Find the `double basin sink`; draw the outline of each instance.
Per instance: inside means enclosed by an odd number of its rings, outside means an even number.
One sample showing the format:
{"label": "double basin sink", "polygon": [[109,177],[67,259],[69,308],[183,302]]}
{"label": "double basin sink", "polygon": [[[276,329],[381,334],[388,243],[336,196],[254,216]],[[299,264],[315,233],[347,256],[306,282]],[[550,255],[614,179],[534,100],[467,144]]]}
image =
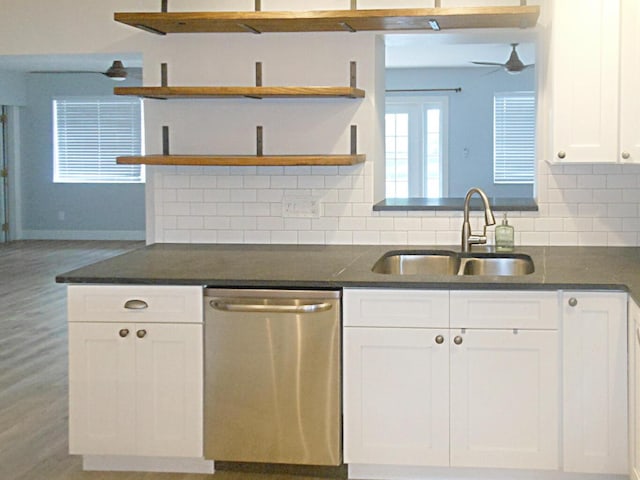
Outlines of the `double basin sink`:
{"label": "double basin sink", "polygon": [[525,254],[477,253],[463,253],[446,250],[399,250],[385,253],[373,266],[372,271],[376,273],[402,275],[478,275],[519,276],[534,273],[534,263],[530,256]]}

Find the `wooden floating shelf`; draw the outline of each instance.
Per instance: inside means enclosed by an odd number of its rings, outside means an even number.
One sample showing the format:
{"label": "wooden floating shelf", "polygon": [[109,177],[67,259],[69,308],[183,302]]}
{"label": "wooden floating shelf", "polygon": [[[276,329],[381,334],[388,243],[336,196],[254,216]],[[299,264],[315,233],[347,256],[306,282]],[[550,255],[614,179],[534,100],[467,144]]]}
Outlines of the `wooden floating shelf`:
{"label": "wooden floating shelf", "polygon": [[153,155],[117,157],[117,164],[175,165],[182,166],[347,166],[362,163],[366,160],[366,154],[346,154],[344,155],[263,155],[259,156],[253,155]]}
{"label": "wooden floating shelf", "polygon": [[477,28],[528,28],[536,25],[540,12],[539,6],[514,6],[512,7],[481,7],[351,10],[305,11],[190,12],[119,12],[114,14],[115,21],[149,32],[163,35],[169,33],[263,33],[286,32],[342,32],[404,30],[433,30],[434,20],[441,30]]}
{"label": "wooden floating shelf", "polygon": [[365,90],[351,87],[175,87],[160,87],[115,87],[113,92],[117,95],[126,95],[157,99],[216,98],[251,98],[255,99],[272,98],[364,98]]}

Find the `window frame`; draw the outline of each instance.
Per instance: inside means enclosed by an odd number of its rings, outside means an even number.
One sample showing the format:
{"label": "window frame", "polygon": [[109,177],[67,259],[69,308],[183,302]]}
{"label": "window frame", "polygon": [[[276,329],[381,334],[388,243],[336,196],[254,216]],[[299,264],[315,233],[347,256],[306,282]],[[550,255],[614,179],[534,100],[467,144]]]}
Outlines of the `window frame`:
{"label": "window frame", "polygon": [[[537,126],[536,122],[537,118],[536,107],[536,95],[535,91],[505,91],[503,92],[495,92],[493,98],[493,172],[493,183],[499,185],[535,185],[536,175],[536,130]],[[527,161],[530,161],[530,165],[525,165],[525,160],[521,159],[517,159],[517,164],[510,168],[517,170],[509,175],[509,169],[503,165],[507,162],[499,157],[505,157],[503,152],[506,147],[499,148],[497,139],[499,132],[515,132],[523,130],[522,123],[515,127],[516,123],[512,120],[507,122],[502,121],[507,127],[497,125],[498,121],[498,98],[526,98],[530,103],[531,109],[530,116],[527,120],[527,125],[531,127],[531,134],[526,140],[531,144],[530,157]],[[522,171],[525,166],[530,169],[523,174],[522,172],[518,173],[518,170]],[[518,112],[512,112],[511,115],[518,114]],[[527,178],[522,178],[525,174]]]}
{"label": "window frame", "polygon": [[[53,184],[138,184],[146,182],[144,165],[122,165],[117,167],[118,174],[114,174],[115,156],[144,155],[144,112],[142,99],[103,95],[105,96],[56,96],[52,98],[53,169],[52,176]],[[100,138],[92,140],[73,138],[73,129],[81,125],[82,118],[68,118],[75,113],[67,110],[75,105],[91,104],[99,108],[101,104],[107,105],[122,104],[128,107],[138,106],[137,114],[130,115],[127,120],[131,125],[120,128],[110,137],[106,134],[103,142]],[[112,163],[106,158],[111,155],[102,153],[91,161],[87,158],[82,158],[73,152],[74,144],[77,149],[80,141],[82,144],[81,149],[94,147],[98,150],[113,150],[113,139],[122,137],[122,129],[132,131],[133,124],[133,139],[121,148],[116,145]],[[88,114],[86,118],[94,121],[95,130],[108,129],[106,122],[109,118],[91,118]],[[67,129],[71,132],[63,139],[62,129]],[[73,162],[80,166],[74,174]],[[62,154],[64,149],[72,151],[66,155]],[[64,109],[66,117],[62,117]],[[102,146],[106,141],[107,147]]]}
{"label": "window frame", "polygon": [[[385,97],[385,118],[388,113],[396,114],[401,113],[409,113],[409,150],[408,155],[409,175],[408,198],[437,198],[446,197],[448,193],[448,137],[449,97],[445,95],[408,95],[387,93]],[[439,144],[440,148],[439,163],[440,176],[439,195],[435,196],[429,194],[427,190],[427,167],[426,163],[428,150],[427,135],[427,113],[429,106],[438,108],[441,112],[440,121]],[[391,197],[387,194],[386,153],[386,117],[385,119],[385,198],[404,198],[402,197]]]}

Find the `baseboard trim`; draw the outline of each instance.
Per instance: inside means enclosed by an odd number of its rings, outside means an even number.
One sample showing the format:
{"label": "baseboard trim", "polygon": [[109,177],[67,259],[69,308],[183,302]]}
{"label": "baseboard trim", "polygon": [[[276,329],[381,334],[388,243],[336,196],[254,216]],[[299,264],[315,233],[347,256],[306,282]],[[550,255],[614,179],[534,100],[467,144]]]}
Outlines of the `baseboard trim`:
{"label": "baseboard trim", "polygon": [[83,470],[88,471],[129,471],[152,472],[175,473],[189,473],[210,474],[214,473],[214,462],[211,460],[206,460],[202,458],[156,457],[128,456],[105,456],[85,455],[83,458]]}
{"label": "baseboard trim", "polygon": [[114,231],[92,230],[21,230],[21,238],[15,238],[15,240],[126,240],[130,241],[145,240],[146,236],[144,231]]}
{"label": "baseboard trim", "polygon": [[387,480],[417,480],[421,479],[438,480],[628,480],[628,475],[600,474],[570,473],[557,471],[481,468],[425,467],[357,464],[348,464],[348,479]]}

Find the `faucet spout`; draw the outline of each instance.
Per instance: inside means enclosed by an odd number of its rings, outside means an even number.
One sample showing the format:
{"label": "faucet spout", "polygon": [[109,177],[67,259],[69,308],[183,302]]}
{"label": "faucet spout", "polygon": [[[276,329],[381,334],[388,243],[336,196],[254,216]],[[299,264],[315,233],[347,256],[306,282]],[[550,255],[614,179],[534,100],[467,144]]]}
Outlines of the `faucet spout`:
{"label": "faucet spout", "polygon": [[[486,234],[486,227],[488,226],[495,225],[495,218],[488,198],[485,192],[481,189],[477,187],[472,187],[467,193],[464,202],[464,216],[462,230],[462,237],[461,248],[462,252],[470,252],[472,244],[486,244],[487,239]],[[472,234],[469,218],[470,204],[471,199],[474,194],[478,194],[483,202],[485,221],[482,235]]]}

